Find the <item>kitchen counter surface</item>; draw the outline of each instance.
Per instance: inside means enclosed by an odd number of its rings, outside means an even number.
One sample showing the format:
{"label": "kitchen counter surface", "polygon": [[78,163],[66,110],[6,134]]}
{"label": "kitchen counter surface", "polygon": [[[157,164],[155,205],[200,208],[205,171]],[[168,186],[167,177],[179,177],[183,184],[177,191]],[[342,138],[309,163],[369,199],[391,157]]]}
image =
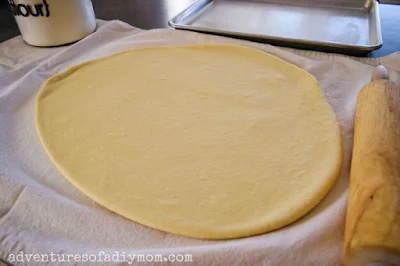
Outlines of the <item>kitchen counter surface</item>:
{"label": "kitchen counter surface", "polygon": [[[97,18],[108,20],[118,19],[128,23],[136,27],[145,29],[162,28],[167,28],[169,19],[173,17],[194,2],[196,0],[120,0],[116,1],[102,0],[92,0]],[[394,5],[380,4],[380,11],[382,32],[384,44],[383,47],[369,54],[370,57],[381,57],[395,52],[400,50],[400,5]],[[0,1],[0,43],[19,34],[17,26],[13,18],[4,1]]]}

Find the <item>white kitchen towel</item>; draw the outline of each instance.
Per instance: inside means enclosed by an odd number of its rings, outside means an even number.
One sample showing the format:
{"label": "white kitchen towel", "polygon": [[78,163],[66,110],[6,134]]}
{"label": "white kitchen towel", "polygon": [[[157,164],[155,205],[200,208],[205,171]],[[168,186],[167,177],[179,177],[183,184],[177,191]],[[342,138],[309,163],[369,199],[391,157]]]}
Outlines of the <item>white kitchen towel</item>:
{"label": "white kitchen towel", "polygon": [[[339,55],[275,47],[271,45],[184,31],[164,29],[144,31],[118,21],[98,21],[98,28],[95,33],[72,45],[55,48],[38,48],[27,46],[19,36],[0,44],[0,257],[16,265],[85,265],[92,260],[94,265],[120,264],[171,265],[190,258],[179,255],[192,255],[192,262],[182,262],[178,265],[299,265],[316,266],[341,265],[345,215],[353,132],[353,124],[357,93],[369,81],[375,65],[382,64],[389,68],[391,79],[400,83],[400,53],[377,59],[355,58]],[[98,205],[75,188],[60,174],[50,160],[40,143],[36,132],[34,118],[36,94],[49,77],[79,63],[129,49],[145,47],[211,43],[216,44],[234,44],[253,47],[279,57],[309,72],[315,76],[338,117],[343,137],[344,161],[340,176],[332,189],[319,205],[303,218],[285,228],[266,234],[234,240],[216,241],[199,240],[175,235],[152,229],[126,219]]]}

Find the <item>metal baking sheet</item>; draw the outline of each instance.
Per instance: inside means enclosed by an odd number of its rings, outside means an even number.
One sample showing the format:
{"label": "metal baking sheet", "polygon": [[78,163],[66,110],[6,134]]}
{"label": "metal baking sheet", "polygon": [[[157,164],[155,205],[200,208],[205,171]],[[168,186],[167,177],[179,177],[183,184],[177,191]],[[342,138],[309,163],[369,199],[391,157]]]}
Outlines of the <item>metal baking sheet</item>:
{"label": "metal baking sheet", "polygon": [[174,18],[169,21],[169,25],[174,28],[218,34],[268,42],[273,44],[308,49],[355,54],[367,53],[381,47],[383,43],[381,34],[378,3],[374,0],[199,0]]}

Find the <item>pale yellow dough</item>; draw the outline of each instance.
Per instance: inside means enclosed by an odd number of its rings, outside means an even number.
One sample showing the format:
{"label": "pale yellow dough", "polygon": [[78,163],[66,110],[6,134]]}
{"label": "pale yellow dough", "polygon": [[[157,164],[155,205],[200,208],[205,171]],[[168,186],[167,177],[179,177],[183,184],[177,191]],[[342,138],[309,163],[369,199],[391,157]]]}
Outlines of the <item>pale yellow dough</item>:
{"label": "pale yellow dough", "polygon": [[70,182],[88,196],[105,207],[129,219],[160,230],[197,238],[220,239],[241,237],[264,233],[284,226],[295,221],[312,209],[327,193],[335,181],[341,166],[342,156],[341,135],[335,115],[313,76],[295,66],[260,51],[244,47],[211,45],[205,46],[164,47],[132,50],[79,65],[49,79],[38,94],[36,108],[36,124],[42,143],[56,166]]}

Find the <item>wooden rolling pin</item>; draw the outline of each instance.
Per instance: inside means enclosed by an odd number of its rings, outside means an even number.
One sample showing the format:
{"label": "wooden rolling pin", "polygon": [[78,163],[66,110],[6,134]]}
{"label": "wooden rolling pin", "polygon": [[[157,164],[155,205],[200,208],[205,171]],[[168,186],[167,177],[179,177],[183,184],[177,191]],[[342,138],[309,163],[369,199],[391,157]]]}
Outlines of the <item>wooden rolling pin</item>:
{"label": "wooden rolling pin", "polygon": [[344,263],[348,266],[387,266],[400,265],[400,89],[396,87],[394,83],[388,80],[388,72],[383,66],[379,66],[373,73],[372,81],[362,88],[358,96],[355,123],[354,141],[350,180],[350,187],[345,232],[344,255]]}

